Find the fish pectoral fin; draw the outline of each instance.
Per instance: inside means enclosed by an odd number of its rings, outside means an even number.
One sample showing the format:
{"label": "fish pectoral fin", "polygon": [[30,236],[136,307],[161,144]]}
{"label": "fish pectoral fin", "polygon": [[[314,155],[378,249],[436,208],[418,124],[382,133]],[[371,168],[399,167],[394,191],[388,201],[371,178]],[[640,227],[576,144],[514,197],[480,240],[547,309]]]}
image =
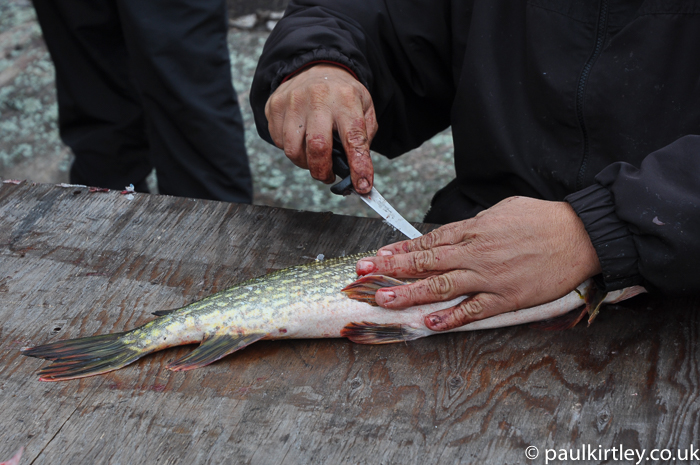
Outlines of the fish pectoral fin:
{"label": "fish pectoral fin", "polygon": [[379,324],[368,322],[357,323],[353,322],[345,326],[341,331],[341,336],[349,339],[353,342],[363,344],[383,344],[401,342],[414,340],[426,336],[425,332],[405,325],[395,324]]}
{"label": "fish pectoral fin", "polygon": [[348,297],[352,299],[367,303],[373,306],[378,306],[375,300],[376,291],[382,288],[400,286],[407,283],[390,277],[379,275],[366,275],[355,281],[341,290]]}
{"label": "fish pectoral fin", "polygon": [[268,334],[254,333],[250,334],[238,335],[227,333],[215,333],[204,337],[200,346],[190,353],[168,365],[167,368],[173,371],[185,371],[202,367],[212,363],[265,337]]}
{"label": "fish pectoral fin", "polygon": [[604,301],[607,296],[607,292],[601,289],[593,282],[589,288],[585,296],[586,307],[585,308],[589,316],[588,323],[588,327],[592,323],[598,314],[602,305]]}
{"label": "fish pectoral fin", "polygon": [[585,305],[582,309],[576,309],[563,315],[553,318],[536,322],[530,325],[531,328],[546,330],[564,330],[572,328],[581,321],[586,314],[589,314],[588,324],[589,326],[599,313],[600,308],[608,294],[608,293],[602,290],[593,282],[584,289],[583,293],[576,288],[576,292],[584,299]]}
{"label": "fish pectoral fin", "polygon": [[161,310],[160,310],[152,312],[153,315],[158,316],[164,316],[172,313],[180,309],[178,308],[179,309]]}

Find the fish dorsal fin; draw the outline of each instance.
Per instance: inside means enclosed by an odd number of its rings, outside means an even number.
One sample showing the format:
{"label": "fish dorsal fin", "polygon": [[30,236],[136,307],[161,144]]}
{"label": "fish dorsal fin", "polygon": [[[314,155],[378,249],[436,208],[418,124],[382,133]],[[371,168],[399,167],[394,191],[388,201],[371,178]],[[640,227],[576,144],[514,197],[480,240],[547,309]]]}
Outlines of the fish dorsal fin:
{"label": "fish dorsal fin", "polygon": [[190,353],[168,365],[167,368],[173,371],[185,371],[205,366],[225,356],[243,348],[265,337],[266,334],[257,333],[238,335],[227,333],[215,333],[209,336],[205,336],[200,346]]}
{"label": "fish dorsal fin", "polygon": [[349,339],[353,342],[363,344],[383,344],[401,342],[413,340],[426,336],[429,333],[405,325],[395,324],[380,324],[368,322],[355,323],[353,322],[345,326],[341,331],[341,336]]}
{"label": "fish dorsal fin", "polygon": [[407,283],[390,277],[379,275],[368,275],[362,277],[341,290],[344,293],[351,299],[367,303],[373,306],[377,306],[375,299],[376,291],[382,288],[400,286]]}
{"label": "fish dorsal fin", "polygon": [[161,310],[160,310],[152,312],[153,315],[158,316],[162,316],[170,314],[180,309],[178,308],[179,309]]}

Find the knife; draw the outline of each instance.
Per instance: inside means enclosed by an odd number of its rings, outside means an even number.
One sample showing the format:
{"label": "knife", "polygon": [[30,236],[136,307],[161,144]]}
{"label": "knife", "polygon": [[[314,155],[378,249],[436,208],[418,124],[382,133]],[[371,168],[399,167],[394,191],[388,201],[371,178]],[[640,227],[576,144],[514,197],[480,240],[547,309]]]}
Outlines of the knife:
{"label": "knife", "polygon": [[331,187],[331,190],[334,194],[346,196],[352,194],[357,195],[386,221],[393,227],[401,232],[409,238],[413,239],[421,236],[422,234],[398,213],[383,197],[373,186],[371,190],[368,194],[362,195],[357,192],[352,185],[349,166],[345,152],[339,139],[334,135],[334,141],[332,154],[333,166],[333,172],[342,179],[341,181]]}

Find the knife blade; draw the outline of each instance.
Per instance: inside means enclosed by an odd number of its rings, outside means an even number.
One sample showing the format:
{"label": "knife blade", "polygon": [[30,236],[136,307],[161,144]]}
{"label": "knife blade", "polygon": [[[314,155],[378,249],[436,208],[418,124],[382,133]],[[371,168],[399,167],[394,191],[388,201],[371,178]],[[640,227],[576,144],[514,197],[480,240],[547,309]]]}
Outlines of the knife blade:
{"label": "knife blade", "polygon": [[393,227],[401,232],[409,238],[413,239],[423,235],[406,220],[401,214],[396,211],[386,199],[373,187],[368,194],[363,195],[356,192],[352,184],[349,166],[345,152],[338,138],[334,135],[334,140],[332,157],[333,161],[333,170],[336,175],[343,179],[331,187],[331,191],[335,194],[344,196],[353,194],[358,196],[387,222]]}

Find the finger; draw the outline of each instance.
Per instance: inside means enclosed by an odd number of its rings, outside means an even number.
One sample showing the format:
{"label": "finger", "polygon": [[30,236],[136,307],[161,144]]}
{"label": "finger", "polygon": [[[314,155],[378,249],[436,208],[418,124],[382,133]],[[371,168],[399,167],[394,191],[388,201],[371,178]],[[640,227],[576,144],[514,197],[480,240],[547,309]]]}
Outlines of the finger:
{"label": "finger", "polygon": [[366,97],[369,97],[368,107],[365,112],[365,122],[370,145],[376,134],[378,130],[378,124],[374,107],[371,97],[368,92]]}
{"label": "finger", "polygon": [[333,122],[331,110],[323,105],[318,105],[309,116],[307,120],[307,126],[305,139],[306,153],[305,155],[307,164],[312,177],[325,183],[331,183],[335,180],[335,176],[332,170],[332,134]]}
{"label": "finger", "polygon": [[358,261],[356,268],[358,275],[375,274],[380,274],[397,278],[418,278],[430,276],[437,273],[461,269],[462,271],[469,268],[470,258],[463,244],[438,247],[407,253],[369,257],[364,258]]}
{"label": "finger", "polygon": [[470,242],[472,235],[469,228],[473,222],[472,220],[466,220],[455,223],[451,223],[440,227],[415,239],[402,241],[385,246],[379,249],[377,253],[378,256],[386,256],[402,254],[431,249],[437,247],[457,244],[461,243],[464,244]]}
{"label": "finger", "polygon": [[[369,133],[362,99],[355,94],[350,95],[348,90],[348,94],[341,95],[341,100],[346,103],[340,107],[344,109],[337,115],[337,124],[338,132],[348,159],[353,185],[358,193],[363,194],[369,193],[373,184],[373,166],[370,154],[371,134],[377,132],[375,127]],[[373,106],[370,114],[373,114]]]}
{"label": "finger", "polygon": [[389,309],[403,309],[413,306],[451,300],[474,292],[479,283],[472,272],[461,270],[432,276],[413,283],[395,287],[379,289],[375,295],[375,300],[379,306]]}
{"label": "finger", "polygon": [[459,327],[469,323],[487,318],[503,313],[514,310],[502,297],[495,294],[487,293],[479,293],[465,299],[456,306],[426,315],[424,321],[427,327],[434,331],[445,331]]}
{"label": "finger", "polygon": [[284,139],[283,135],[286,110],[285,106],[282,101],[283,100],[282,91],[279,87],[268,99],[265,106],[265,114],[268,124],[268,131],[275,145],[279,148],[284,149]]}
{"label": "finger", "polygon": [[305,129],[307,97],[299,88],[290,88],[291,81],[281,85],[269,98],[265,107],[265,113],[268,123],[268,130],[275,145],[284,151],[286,156],[297,166],[307,169],[308,165],[306,161],[305,144]]}
{"label": "finger", "polygon": [[284,134],[289,118],[303,122],[305,118],[305,110],[308,103],[307,94],[303,88],[297,87],[293,77],[292,79],[280,85],[270,96],[265,106],[265,115],[268,122],[268,129],[275,145],[284,150]]}
{"label": "finger", "polygon": [[284,144],[283,148],[286,156],[297,166],[308,170],[308,165],[306,155],[306,146],[305,141],[306,129],[304,120],[299,117],[288,117],[284,124],[284,134],[283,136]]}

